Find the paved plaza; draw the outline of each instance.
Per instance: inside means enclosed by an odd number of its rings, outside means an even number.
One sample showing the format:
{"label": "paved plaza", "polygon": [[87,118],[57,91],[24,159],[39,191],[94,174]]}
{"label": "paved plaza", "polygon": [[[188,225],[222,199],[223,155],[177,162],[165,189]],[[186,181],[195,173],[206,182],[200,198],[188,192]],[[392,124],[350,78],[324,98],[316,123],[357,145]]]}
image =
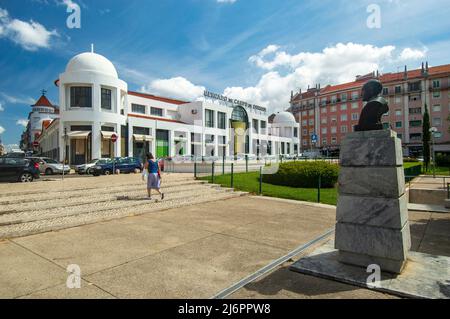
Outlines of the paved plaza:
{"label": "paved plaza", "polygon": [[[27,228],[37,233],[33,235],[3,239],[0,243],[0,297],[7,298],[209,298],[296,248],[318,237],[335,225],[335,207],[258,197],[223,190],[206,197],[205,193],[213,189],[211,185],[198,184],[187,175],[175,174],[163,176],[167,189],[167,203],[162,207],[160,202],[150,202],[139,200],[145,193],[138,175],[131,174],[111,177],[91,178],[74,178],[63,181],[43,181],[31,184],[2,184],[0,191],[0,199],[3,203],[0,218],[20,213],[23,223],[9,224],[3,219],[0,230],[5,237],[10,228],[25,224],[33,225]],[[229,297],[234,298],[393,298],[393,296],[327,280],[298,274],[288,270],[292,259],[259,279],[247,285]],[[448,214],[410,212],[413,250],[417,251],[450,256],[450,219]],[[67,266],[77,264],[81,270],[82,281],[80,289],[69,289],[66,285],[68,275]],[[115,209],[122,213],[104,215],[95,202],[118,204],[117,196],[126,196],[131,198],[124,207]],[[55,212],[72,211],[72,207],[83,208],[76,217],[85,223],[75,227],[60,222],[62,217]],[[36,218],[27,222],[25,218],[32,211],[41,217],[39,222],[48,226],[54,223],[59,230],[47,231],[36,226]],[[13,193],[23,188],[26,194],[12,203]],[[191,198],[182,205],[175,204],[180,197]],[[55,185],[56,190],[49,192],[49,184]],[[49,213],[57,215],[43,215],[44,210]],[[88,214],[89,206],[94,211]],[[34,203],[29,199],[37,197]],[[97,218],[89,218],[92,213]]]}

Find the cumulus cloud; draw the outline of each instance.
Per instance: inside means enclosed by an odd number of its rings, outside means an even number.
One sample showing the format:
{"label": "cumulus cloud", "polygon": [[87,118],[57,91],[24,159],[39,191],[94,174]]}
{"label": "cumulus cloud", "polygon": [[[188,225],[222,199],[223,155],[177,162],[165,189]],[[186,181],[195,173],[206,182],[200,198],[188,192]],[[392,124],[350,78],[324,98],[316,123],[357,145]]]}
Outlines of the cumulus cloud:
{"label": "cumulus cloud", "polygon": [[418,49],[406,48],[400,53],[399,60],[403,61],[406,60],[416,60],[420,59],[425,58],[428,50],[427,48],[422,49]]}
{"label": "cumulus cloud", "polygon": [[1,102],[0,104],[0,112],[4,111],[4,108]]}
{"label": "cumulus cloud", "polygon": [[203,95],[205,87],[196,85],[191,82],[183,77],[176,77],[168,79],[160,79],[154,80],[147,85],[140,89],[145,92],[149,92],[155,94],[159,94],[164,96],[178,98],[188,100],[193,100]]}
{"label": "cumulus cloud", "polygon": [[28,123],[28,120],[26,119],[19,119],[18,121],[17,119],[16,125],[21,125],[19,126],[27,127]]}
{"label": "cumulus cloud", "polygon": [[0,95],[8,102],[14,104],[22,104],[31,105],[35,102],[32,97],[14,96],[10,95],[3,92],[0,92]]}
{"label": "cumulus cloud", "polygon": [[1,126],[0,127],[0,134],[3,134],[5,132],[5,128]]}
{"label": "cumulus cloud", "polygon": [[[417,49],[406,48],[398,54],[396,47],[391,45],[376,47],[378,46],[353,43],[340,43],[327,47],[319,52],[302,52],[291,54],[283,50],[277,45],[273,44],[269,45],[248,59],[249,62],[265,72],[254,86],[231,86],[224,89],[223,94],[227,96],[263,106],[268,107],[270,113],[288,108],[291,90],[297,91],[300,87],[303,91],[310,85],[320,84],[324,86],[330,84],[336,84],[354,81],[356,75],[363,75],[378,70],[383,73],[385,67],[397,63],[400,59],[420,57]],[[203,94],[204,86],[196,85],[182,77],[151,81],[143,90],[169,96],[179,97],[188,100],[193,100]]]}
{"label": "cumulus cloud", "polygon": [[29,22],[11,18],[7,10],[0,8],[0,37],[4,37],[9,39],[22,47],[26,50],[35,51],[41,48],[50,48],[50,43],[52,38],[58,36],[57,30],[48,31],[44,26],[37,22],[30,20]]}

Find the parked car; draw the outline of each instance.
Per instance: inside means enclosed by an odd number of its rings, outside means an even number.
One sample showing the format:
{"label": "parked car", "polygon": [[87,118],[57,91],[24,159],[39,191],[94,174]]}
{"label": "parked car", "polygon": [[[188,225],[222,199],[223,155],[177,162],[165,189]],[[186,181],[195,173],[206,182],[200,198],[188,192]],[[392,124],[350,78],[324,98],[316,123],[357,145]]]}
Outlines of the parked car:
{"label": "parked car", "polygon": [[39,168],[40,172],[46,175],[61,174],[62,174],[64,170],[64,174],[66,174],[70,173],[70,166],[61,164],[57,161],[50,158],[42,157],[33,157],[29,158],[32,159],[39,164]]}
{"label": "parked car", "polygon": [[90,170],[94,176],[104,175],[108,175],[113,174],[114,170],[118,170],[122,173],[141,172],[143,168],[141,161],[137,158],[131,157],[126,157],[122,158],[114,158],[113,160],[109,159],[105,161],[100,161]]}
{"label": "parked car", "polygon": [[38,179],[40,175],[39,168],[39,164],[31,159],[7,157],[2,157],[0,160],[0,181],[5,182],[31,182],[35,179]]}
{"label": "parked car", "polygon": [[91,161],[89,163],[76,166],[75,170],[79,175],[87,174],[89,175],[93,173],[92,169],[93,169],[94,166],[106,163],[109,159],[109,162],[111,159],[106,158],[103,158],[99,159],[94,159]]}

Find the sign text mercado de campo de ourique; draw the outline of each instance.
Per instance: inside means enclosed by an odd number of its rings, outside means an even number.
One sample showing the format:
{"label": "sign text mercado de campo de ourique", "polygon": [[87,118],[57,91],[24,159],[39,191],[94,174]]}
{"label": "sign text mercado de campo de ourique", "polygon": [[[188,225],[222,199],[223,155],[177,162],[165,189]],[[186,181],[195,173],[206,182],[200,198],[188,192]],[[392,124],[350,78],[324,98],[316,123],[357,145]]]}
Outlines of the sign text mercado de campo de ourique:
{"label": "sign text mercado de campo de ourique", "polygon": [[266,108],[258,105],[249,103],[236,99],[230,98],[226,96],[215,93],[205,90],[204,93],[204,97],[205,97],[226,102],[235,105],[243,106],[243,107],[264,112],[268,111],[267,110]]}

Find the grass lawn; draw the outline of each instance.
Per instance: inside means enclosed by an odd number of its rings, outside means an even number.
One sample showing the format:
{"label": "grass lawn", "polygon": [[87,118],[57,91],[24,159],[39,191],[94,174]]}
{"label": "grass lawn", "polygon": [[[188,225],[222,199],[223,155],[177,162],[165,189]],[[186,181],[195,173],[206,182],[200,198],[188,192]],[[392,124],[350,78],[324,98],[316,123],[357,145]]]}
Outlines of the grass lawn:
{"label": "grass lawn", "polygon": [[[412,167],[417,165],[421,165],[422,167],[422,174],[429,175],[433,175],[433,168],[431,162],[430,164],[427,172],[424,172],[424,167],[423,163],[419,162],[407,162],[405,163],[404,164],[404,168],[407,168]],[[435,169],[435,174],[438,175],[450,175],[450,168],[448,167],[437,166]]]}
{"label": "grass lawn", "polygon": [[[317,189],[303,188],[298,188],[274,185],[266,183],[262,183],[262,195],[267,196],[304,201],[313,202],[317,202]],[[247,173],[234,173],[234,188],[238,190],[249,192],[257,195],[259,191],[259,172],[251,172]],[[336,205],[337,201],[337,191],[335,187],[330,189],[321,189],[321,195],[320,202],[327,204]],[[214,183],[222,185],[224,187],[230,187],[231,177],[230,173],[223,175],[215,176]],[[211,181],[211,176],[199,178],[202,179]]]}

